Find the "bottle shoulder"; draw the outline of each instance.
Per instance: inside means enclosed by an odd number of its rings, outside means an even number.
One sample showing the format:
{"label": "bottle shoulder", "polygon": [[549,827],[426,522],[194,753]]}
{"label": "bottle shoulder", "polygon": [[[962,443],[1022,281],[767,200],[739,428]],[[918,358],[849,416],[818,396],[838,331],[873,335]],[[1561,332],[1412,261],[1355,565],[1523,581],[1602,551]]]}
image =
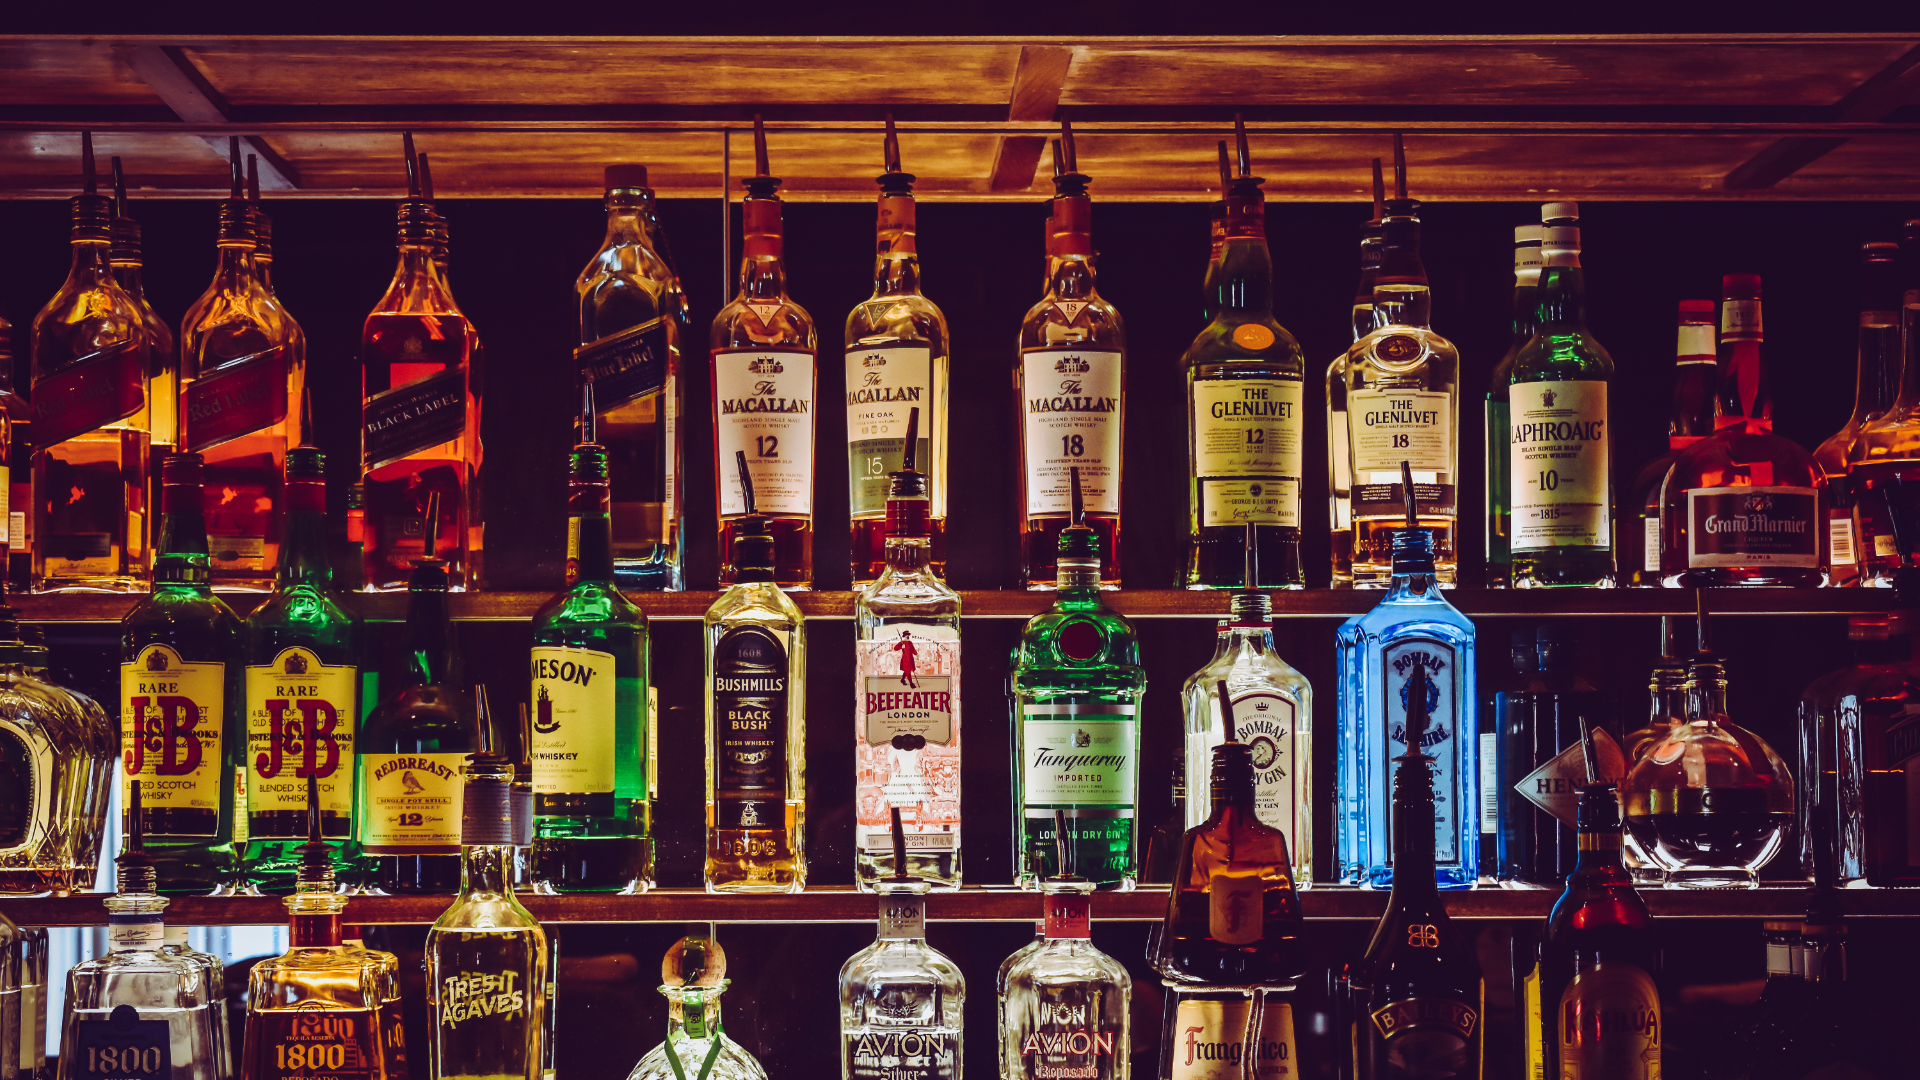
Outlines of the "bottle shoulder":
{"label": "bottle shoulder", "polygon": [[1770,487],[1775,486],[1826,488],[1826,478],[1809,453],[1796,442],[1768,431],[1751,431],[1743,424],[1730,425],[1688,447],[1675,458],[1666,487],[1668,501],[1683,498],[1687,489],[1703,487],[1738,486]]}
{"label": "bottle shoulder", "polygon": [[244,624],[224,599],[208,591],[162,587],[146,595],[121,620],[121,638],[125,659],[131,659],[131,652],[149,644],[184,644],[183,638],[194,638],[227,651],[219,659],[238,659]]}
{"label": "bottle shoulder", "polygon": [[738,625],[755,625],[799,635],[803,628],[804,617],[790,595],[771,582],[752,582],[732,585],[720,595],[704,615],[704,623],[710,633],[724,631]]}
{"label": "bottle shoulder", "polygon": [[648,616],[612,583],[582,581],[550,597],[536,612],[532,620],[537,642],[542,631],[557,632],[571,629],[626,628],[644,636],[648,629]]}
{"label": "bottle shoulder", "polygon": [[[717,313],[710,328],[710,348],[716,352],[729,351],[783,350],[815,353],[818,347],[816,327],[812,317],[801,307],[783,295],[779,300],[758,301],[737,296]],[[754,307],[766,308],[773,303],[779,304],[778,310],[768,310],[764,318]]]}
{"label": "bottle shoulder", "polygon": [[[1306,370],[1304,351],[1295,337],[1271,317],[1245,317],[1247,313],[1224,311],[1197,335],[1182,357],[1181,364],[1197,378],[1272,378],[1304,381]],[[1243,343],[1243,338],[1257,345],[1263,340],[1267,343],[1255,349]]]}
{"label": "bottle shoulder", "polygon": [[964,976],[959,966],[949,957],[920,940],[880,938],[850,957],[842,966],[839,983],[843,996],[856,989],[868,996],[889,994],[896,988],[909,990],[915,987],[940,987],[945,994],[964,995]]}
{"label": "bottle shoulder", "polygon": [[1085,939],[1065,940],[1050,940],[1018,961],[1006,973],[1005,996],[1034,992],[1036,987],[1078,983],[1109,986],[1128,992],[1131,987],[1131,977],[1124,966]]}
{"label": "bottle shoulder", "polygon": [[928,348],[936,359],[943,360],[947,357],[949,337],[947,319],[937,304],[917,293],[878,294],[858,304],[849,312],[845,326],[845,344],[849,351],[897,346],[919,346]]}
{"label": "bottle shoulder", "polygon": [[1085,296],[1062,299],[1051,293],[1029,309],[1022,322],[1019,337],[1019,345],[1022,352],[1082,349],[1125,352],[1125,328],[1119,312],[1091,287]]}
{"label": "bottle shoulder", "polygon": [[544,932],[538,922],[522,905],[510,890],[504,893],[490,892],[462,892],[428,930],[426,950],[430,958],[449,934],[487,934],[499,940],[510,938],[544,939]]}
{"label": "bottle shoulder", "polygon": [[874,619],[922,618],[948,620],[957,619],[961,612],[961,597],[938,577],[925,569],[911,573],[900,573],[888,566],[877,579],[858,590],[854,596],[856,618],[863,622]]}

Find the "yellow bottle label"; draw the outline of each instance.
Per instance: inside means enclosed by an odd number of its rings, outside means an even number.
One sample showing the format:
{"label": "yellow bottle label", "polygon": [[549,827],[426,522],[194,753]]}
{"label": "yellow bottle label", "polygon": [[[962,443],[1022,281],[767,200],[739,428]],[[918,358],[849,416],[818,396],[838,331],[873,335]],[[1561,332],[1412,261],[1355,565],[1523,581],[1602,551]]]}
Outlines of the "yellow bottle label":
{"label": "yellow bottle label", "polygon": [[421,753],[413,754],[360,754],[362,806],[359,822],[361,844],[369,854],[459,854],[463,800],[462,769],[469,755],[462,753]]}
{"label": "yellow bottle label", "polygon": [[575,794],[615,791],[616,707],[615,657],[610,653],[569,647],[535,646],[531,651],[533,711],[532,752],[533,787],[536,794]]}
{"label": "yellow bottle label", "polygon": [[1576,974],[1561,995],[1553,1019],[1558,1046],[1560,1080],[1658,1080],[1661,1076],[1661,1013],[1657,988],[1647,973],[1635,965],[1620,963],[1603,963]]}
{"label": "yellow bottle label", "polygon": [[1523,1039],[1526,1058],[1526,1075],[1529,1080],[1545,1080],[1544,1057],[1544,1035],[1541,1004],[1540,974],[1537,965],[1525,975],[1523,990]]}
{"label": "yellow bottle label", "polygon": [[233,795],[233,806],[236,808],[232,833],[232,842],[236,845],[244,845],[250,840],[249,815],[242,809],[248,807],[247,788],[247,767],[243,764],[234,766],[233,771],[234,790]]}
{"label": "yellow bottle label", "polygon": [[1294,1034],[1290,1004],[1269,993],[1262,1008],[1258,1038],[1252,1042],[1252,1069],[1242,1067],[1248,1057],[1252,1002],[1247,999],[1182,999],[1176,1007],[1169,1075],[1172,1080],[1286,1080],[1296,1075]]}
{"label": "yellow bottle label", "polygon": [[133,660],[121,664],[122,763],[121,776],[123,806],[130,797],[131,781],[140,780],[144,810],[210,810],[210,815],[175,816],[174,821],[204,820],[204,826],[174,824],[166,835],[217,836],[218,814],[226,774],[223,765],[223,737],[225,665],[219,662],[185,662],[171,646],[155,644],[140,649]]}
{"label": "yellow bottle label", "polygon": [[269,664],[247,666],[245,676],[247,703],[247,808],[250,813],[306,810],[308,777],[316,780],[321,811],[350,817],[352,809],[352,773],[358,673],[353,665],[325,665],[311,649],[295,646],[282,649]]}

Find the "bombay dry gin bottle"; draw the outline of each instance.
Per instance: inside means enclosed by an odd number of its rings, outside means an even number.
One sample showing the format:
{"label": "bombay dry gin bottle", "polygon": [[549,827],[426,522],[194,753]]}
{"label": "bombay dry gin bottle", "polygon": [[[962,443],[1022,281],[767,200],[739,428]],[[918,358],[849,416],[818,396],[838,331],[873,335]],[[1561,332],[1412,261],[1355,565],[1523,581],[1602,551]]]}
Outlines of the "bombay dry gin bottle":
{"label": "bombay dry gin bottle", "polygon": [[245,620],[245,672],[247,740],[244,749],[247,802],[247,844],[242,861],[250,887],[285,892],[293,883],[295,849],[305,838],[307,780],[318,781],[323,831],[344,865],[358,857],[354,826],[355,736],[360,716],[360,623],[343,606],[334,588],[327,540],[324,455],[314,446],[295,446],[285,453],[284,509],[273,591]]}
{"label": "bombay dry gin bottle", "polygon": [[1509,347],[1490,374],[1485,406],[1484,431],[1486,454],[1486,563],[1484,578],[1487,587],[1505,587],[1511,580],[1511,480],[1508,448],[1512,413],[1509,389],[1515,357],[1525,348],[1537,330],[1538,303],[1543,225],[1527,225],[1514,228],[1514,275],[1511,332]]}
{"label": "bombay dry gin bottle", "polygon": [[[732,540],[746,517],[756,517],[772,542],[773,580],[782,588],[811,589],[813,520],[817,332],[811,316],[787,295],[779,179],[770,175],[764,129],[755,117],[756,174],[741,181],[747,192],[742,201],[743,252],[738,295],[715,316],[710,333],[717,497],[722,559],[720,582],[723,586],[746,580],[729,557],[736,548]],[[733,471],[739,454],[746,454],[758,500],[755,507],[745,506]]]}
{"label": "bombay dry gin bottle", "polygon": [[1045,878],[1061,872],[1057,853],[1068,850],[1083,880],[1103,889],[1131,890],[1138,878],[1137,805],[1140,708],[1146,681],[1132,624],[1100,602],[1100,538],[1083,520],[1078,471],[1069,475],[1071,524],[1057,534],[1059,586],[1052,609],[1029,620],[1014,651],[1009,687],[1013,710],[1015,877],[1021,887],[1035,890]]}
{"label": "bombay dry gin bottle", "polygon": [[1353,582],[1356,587],[1389,588],[1395,534],[1403,513],[1401,461],[1410,462],[1420,527],[1430,533],[1435,577],[1442,585],[1452,587],[1457,569],[1457,516],[1459,357],[1454,344],[1430,328],[1431,294],[1420,253],[1419,203],[1406,197],[1404,157],[1396,137],[1396,198],[1386,202],[1381,265],[1375,276],[1373,306],[1376,328],[1352,346],[1345,358],[1353,531]]}
{"label": "bombay dry gin bottle", "polygon": [[[933,575],[944,574],[949,363],[947,322],[941,310],[921,293],[916,241],[916,205],[912,192],[913,175],[902,171],[898,140],[889,117],[880,189],[873,295],[849,313],[846,330],[846,377],[852,578],[856,588],[879,577],[887,564],[890,478],[906,454],[916,458],[925,488],[925,539]],[[907,433],[908,414],[919,410],[918,434]]]}
{"label": "bombay dry gin bottle", "polygon": [[709,892],[795,893],[805,886],[805,633],[802,613],[775,581],[776,542],[766,517],[752,512],[758,503],[746,451],[736,451],[735,468],[747,512],[733,528],[734,582],[705,613],[707,789],[707,847],[704,878]]}
{"label": "bombay dry gin bottle", "polygon": [[[1477,1080],[1483,1075],[1485,991],[1473,935],[1453,928],[1437,887],[1433,833],[1423,828],[1400,828],[1392,830],[1393,874],[1388,906],[1362,959],[1349,965],[1343,976],[1354,1058],[1352,1076],[1359,1080]],[[1435,761],[1422,751],[1434,684],[1424,666],[1411,666],[1404,707],[1397,708],[1408,736],[1397,759],[1392,790],[1397,819],[1415,822],[1445,815],[1436,805]]]}
{"label": "bombay dry gin bottle", "polygon": [[211,590],[204,515],[202,458],[197,454],[174,453],[162,462],[162,523],[151,591],[120,622],[120,696],[123,804],[132,780],[149,781],[142,826],[163,894],[199,894],[233,887],[236,811],[245,812],[234,796],[245,741],[244,628],[241,619]]}
{"label": "bombay dry gin bottle", "polygon": [[1224,198],[1226,235],[1214,283],[1216,316],[1191,344],[1182,360],[1189,402],[1189,540],[1185,584],[1191,588],[1229,588],[1242,585],[1246,543],[1255,543],[1266,577],[1255,585],[1303,589],[1305,578],[1300,552],[1304,382],[1305,360],[1298,341],[1272,316],[1272,261],[1266,238],[1262,179],[1250,173],[1244,126],[1238,123],[1239,173]]}
{"label": "bombay dry gin bottle", "polygon": [[668,1030],[666,1040],[643,1057],[628,1076],[630,1080],[766,1080],[766,1074],[757,1061],[722,1030],[720,998],[728,986],[725,953],[715,939],[702,935],[685,937],[668,950],[662,961],[660,993],[668,1000]]}
{"label": "bombay dry gin bottle", "polygon": [[1008,970],[999,1010],[1001,1028],[1006,1032],[999,1075],[1005,1080],[1041,1080],[1054,1077],[1084,1077],[1093,1080],[1126,1080],[1130,1075],[1130,1021],[1131,979],[1124,966],[1095,947],[1091,940],[1090,895],[1094,884],[1068,874],[1049,879],[1044,888],[1046,944],[1028,952]]}
{"label": "bombay dry gin bottle", "polygon": [[594,387],[601,442],[609,456],[615,581],[624,590],[680,589],[682,585],[681,432],[685,387],[681,365],[682,318],[677,276],[668,263],[652,224],[654,200],[644,164],[615,164],[604,168],[607,235],[576,281],[580,344],[575,353],[579,381]]}
{"label": "bombay dry gin bottle", "polygon": [[148,404],[150,341],[142,309],[116,279],[111,262],[112,200],[97,193],[90,134],[82,133],[83,193],[70,200],[72,260],[66,281],[34,317],[30,337],[33,405],[32,573],[37,590],[129,591],[146,584],[149,564],[147,483],[151,416]]}
{"label": "bombay dry gin bottle", "polygon": [[1479,853],[1477,690],[1475,684],[1475,627],[1446,600],[1438,588],[1432,531],[1418,526],[1411,497],[1404,510],[1404,527],[1394,532],[1390,591],[1373,610],[1342,625],[1335,636],[1341,689],[1339,708],[1337,865],[1341,883],[1385,887],[1395,880],[1393,836],[1409,830],[1392,828],[1400,805],[1390,799],[1392,765],[1414,744],[1404,713],[1415,693],[1422,698],[1422,727],[1418,745],[1431,769],[1429,803],[1435,824],[1423,863],[1444,887],[1470,888],[1477,878]]}
{"label": "bombay dry gin bottle", "polygon": [[[965,986],[960,967],[925,941],[927,882],[897,871],[872,883],[880,898],[876,941],[848,959],[840,970],[839,985],[842,1080],[960,1080]],[[899,807],[892,809],[893,866],[907,866],[908,850]]]}
{"label": "bombay dry gin bottle", "polygon": [[[363,561],[367,591],[405,590],[414,557],[445,558],[451,586],[457,592],[477,587],[481,524],[473,491],[481,461],[478,379],[473,376],[473,347],[477,338],[455,300],[433,255],[437,216],[431,199],[422,196],[410,134],[404,141],[410,194],[398,207],[398,260],[392,281],[364,323],[360,350],[364,398],[362,407]],[[429,497],[437,493],[437,517],[428,521]]]}
{"label": "bombay dry gin bottle", "polygon": [[608,452],[598,441],[592,386],[584,388],[579,443],[573,450],[569,466],[567,587],[546,602],[534,617],[530,662],[531,742],[536,825],[531,864],[536,891],[544,893],[579,891],[637,893],[652,887],[649,696],[649,634],[647,616],[617,588],[611,541]]}
{"label": "bombay dry gin bottle", "polygon": [[[910,873],[931,889],[958,889],[961,879],[960,816],[960,598],[936,575],[926,517],[929,505],[924,477],[916,468],[918,408],[908,410],[905,451],[890,478],[885,564],[877,579],[855,593],[856,651],[855,755],[856,885],[865,890],[887,874]],[[902,818],[907,837],[905,865],[895,863],[889,813]]]}
{"label": "bombay dry gin bottle", "polygon": [[1064,129],[1056,148],[1065,171],[1053,177],[1057,192],[1051,203],[1051,275],[1046,296],[1025,315],[1019,337],[1020,357],[1015,375],[1021,430],[1022,581],[1029,590],[1055,588],[1058,534],[1073,521],[1069,474],[1077,472],[1084,502],[1084,525],[1093,531],[1101,558],[1099,584],[1118,588],[1120,576],[1120,514],[1125,335],[1119,313],[1096,292],[1088,176],[1077,172],[1071,130]]}

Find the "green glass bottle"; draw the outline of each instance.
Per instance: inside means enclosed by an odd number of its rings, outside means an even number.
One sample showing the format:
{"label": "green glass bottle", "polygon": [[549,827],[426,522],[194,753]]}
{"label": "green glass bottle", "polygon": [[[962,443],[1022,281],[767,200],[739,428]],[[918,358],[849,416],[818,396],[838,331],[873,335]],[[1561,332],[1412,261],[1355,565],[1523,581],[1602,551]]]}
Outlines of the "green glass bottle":
{"label": "green glass bottle", "polygon": [[1131,890],[1138,878],[1136,842],[1139,710],[1146,682],[1132,625],[1100,602],[1100,542],[1085,524],[1077,467],[1071,471],[1073,518],[1058,542],[1059,586],[1053,608],[1029,621],[1014,652],[1010,683],[1013,717],[1016,883],[1036,891],[1044,879],[1060,873],[1055,836],[1055,811],[1062,811],[1076,873],[1102,889]]}
{"label": "green glass bottle", "polygon": [[122,721],[121,805],[130,806],[130,784],[142,780],[141,825],[163,895],[230,893],[236,885],[235,832],[236,789],[245,776],[237,770],[245,738],[242,621],[212,590],[202,491],[203,458],[198,454],[174,453],[162,459],[162,522],[151,592],[122,618],[120,632],[120,710]]}
{"label": "green glass bottle", "polygon": [[250,887],[271,892],[292,892],[302,844],[307,840],[307,780],[316,781],[322,830],[340,872],[358,856],[353,819],[355,805],[355,736],[359,721],[361,629],[358,619],[346,611],[336,591],[328,555],[324,455],[316,446],[297,446],[286,451],[285,512],[273,592],[245,619],[245,742],[241,766],[245,772],[247,827],[243,866]]}
{"label": "green glass bottle", "polygon": [[1537,332],[1514,359],[1509,382],[1510,414],[1511,584],[1516,588],[1567,586],[1613,586],[1615,573],[1612,549],[1608,392],[1614,362],[1586,328],[1577,209],[1571,202],[1543,206],[1542,270],[1538,288]]}
{"label": "green glass bottle", "polygon": [[531,858],[535,892],[640,892],[652,887],[651,794],[649,787],[649,659],[647,618],[615,585],[609,507],[608,452],[594,440],[592,391],[589,385],[569,474],[567,587],[535,613],[531,656],[532,748],[536,830]]}

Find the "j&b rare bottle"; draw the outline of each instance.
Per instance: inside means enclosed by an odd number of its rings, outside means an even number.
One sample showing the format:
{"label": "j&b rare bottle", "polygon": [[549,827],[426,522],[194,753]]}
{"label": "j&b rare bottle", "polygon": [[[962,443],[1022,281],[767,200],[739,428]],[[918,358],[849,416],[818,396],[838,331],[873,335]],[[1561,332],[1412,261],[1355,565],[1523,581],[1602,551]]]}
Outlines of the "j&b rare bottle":
{"label": "j&b rare bottle", "polygon": [[758,502],[745,451],[737,451],[735,465],[747,514],[732,526],[735,581],[704,615],[707,686],[707,844],[705,880],[709,892],[794,893],[805,886],[805,632],[801,611],[775,581],[776,542],[765,517],[753,512]]}
{"label": "j&b rare bottle", "polygon": [[[1005,1036],[999,1075],[1005,1080],[1041,1080],[1052,1077],[1085,1077],[1094,1080],[1126,1080],[1131,1074],[1130,1020],[1131,980],[1124,966],[1095,947],[1091,940],[1090,881],[1063,874],[1045,882],[1045,944],[1027,951],[1007,971],[998,1013]],[[1071,865],[1071,852],[1063,849],[1061,862]]]}
{"label": "j&b rare bottle", "polygon": [[725,954],[717,941],[706,935],[681,938],[662,958],[660,992],[668,1001],[668,1037],[639,1061],[626,1080],[766,1080],[766,1073],[752,1056],[722,1030],[720,998],[728,986]]}
{"label": "j&b rare bottle", "polygon": [[[743,568],[730,561],[734,538],[750,516],[772,542],[772,580],[784,588],[812,588],[817,330],[810,315],[787,296],[778,177],[770,176],[764,130],[755,118],[756,175],[742,180],[747,193],[742,202],[743,250],[738,295],[717,314],[710,329],[717,498],[723,585],[758,579],[740,577]],[[739,454],[747,455],[757,506],[746,506],[732,472]]]}

